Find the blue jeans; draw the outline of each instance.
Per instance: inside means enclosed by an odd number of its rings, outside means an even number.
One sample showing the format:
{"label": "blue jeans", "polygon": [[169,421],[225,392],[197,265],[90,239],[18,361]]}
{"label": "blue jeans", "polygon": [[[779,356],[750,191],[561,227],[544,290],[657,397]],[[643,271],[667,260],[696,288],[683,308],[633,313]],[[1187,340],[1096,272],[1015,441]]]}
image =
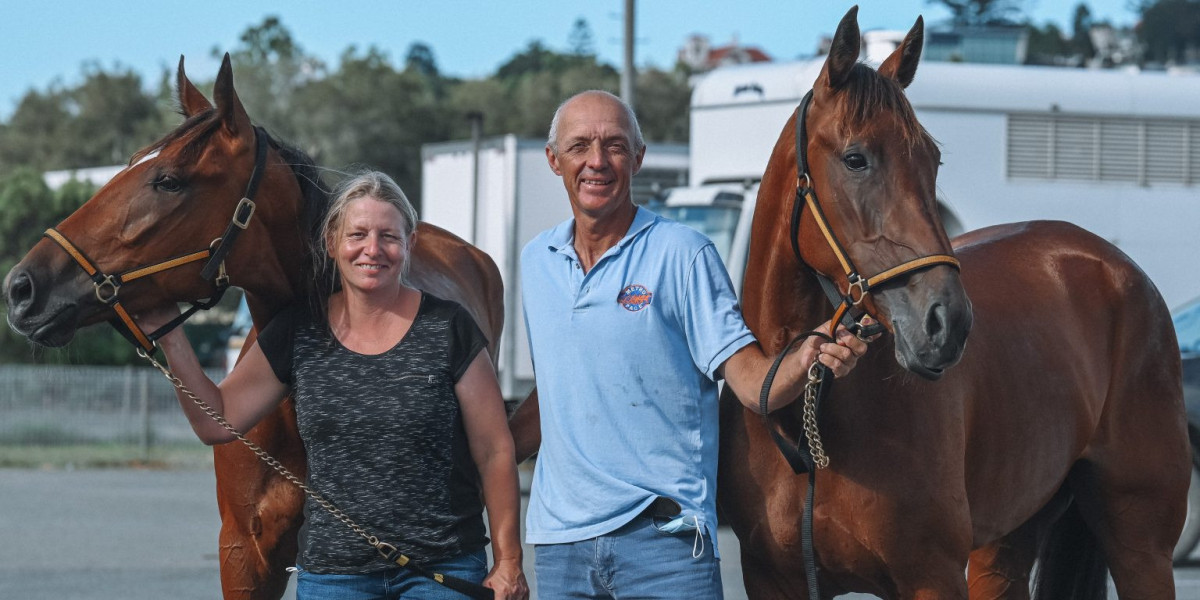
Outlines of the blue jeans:
{"label": "blue jeans", "polygon": [[[423,576],[410,569],[398,567],[390,567],[385,570],[366,574],[339,575],[314,573],[303,569],[297,569],[296,600],[399,600],[403,599],[440,600],[464,600],[468,597]],[[478,583],[487,575],[486,552],[482,549],[477,551],[423,566],[435,572]]]}
{"label": "blue jeans", "polygon": [[672,534],[664,533],[655,528],[653,518],[640,515],[630,523],[608,534],[577,542],[558,544],[540,544],[535,546],[535,565],[539,597],[551,599],[641,599],[720,600],[723,596],[719,559],[715,559],[710,536],[697,539],[695,530]]}

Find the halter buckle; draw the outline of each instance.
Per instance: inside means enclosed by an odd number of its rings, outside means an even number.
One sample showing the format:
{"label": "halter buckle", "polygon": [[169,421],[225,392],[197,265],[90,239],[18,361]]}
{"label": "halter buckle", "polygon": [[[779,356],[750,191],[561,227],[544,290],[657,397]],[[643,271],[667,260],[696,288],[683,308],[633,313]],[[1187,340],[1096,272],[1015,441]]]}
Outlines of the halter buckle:
{"label": "halter buckle", "polygon": [[[95,294],[98,300],[107,305],[111,305],[117,301],[120,285],[114,275],[108,275],[102,281],[94,282]],[[107,294],[106,290],[112,290]]]}
{"label": "halter buckle", "polygon": [[[236,208],[231,222],[240,229],[245,230],[248,226],[256,207],[255,203],[248,198],[243,197],[238,204]],[[245,209],[248,209],[244,215],[242,214]]]}
{"label": "halter buckle", "polygon": [[[844,297],[854,306],[859,306],[865,298],[869,291],[868,281],[855,273],[851,273],[848,277],[848,287]],[[859,291],[855,298],[855,290]]]}

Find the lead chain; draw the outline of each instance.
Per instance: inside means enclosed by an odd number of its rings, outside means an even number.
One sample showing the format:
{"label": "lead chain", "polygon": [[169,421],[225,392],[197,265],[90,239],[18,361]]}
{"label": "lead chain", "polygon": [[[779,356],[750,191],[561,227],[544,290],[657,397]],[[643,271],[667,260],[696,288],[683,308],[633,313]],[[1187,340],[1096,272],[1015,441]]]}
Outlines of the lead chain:
{"label": "lead chain", "polygon": [[317,492],[311,489],[275,458],[245,436],[235,428],[219,413],[204,401],[191,392],[178,377],[142,349],[138,349],[137,353],[148,361],[163,374],[172,385],[189,398],[206,414],[245,445],[264,462],[304,492],[321,506],[359,535],[379,551],[384,544],[376,537],[368,533],[347,515]]}
{"label": "lead chain", "polygon": [[827,468],[829,464],[829,459],[823,448],[817,422],[817,393],[822,380],[819,375],[819,361],[814,360],[808,372],[808,379],[804,389],[803,422],[804,429],[808,442],[810,453],[817,468],[822,469]]}

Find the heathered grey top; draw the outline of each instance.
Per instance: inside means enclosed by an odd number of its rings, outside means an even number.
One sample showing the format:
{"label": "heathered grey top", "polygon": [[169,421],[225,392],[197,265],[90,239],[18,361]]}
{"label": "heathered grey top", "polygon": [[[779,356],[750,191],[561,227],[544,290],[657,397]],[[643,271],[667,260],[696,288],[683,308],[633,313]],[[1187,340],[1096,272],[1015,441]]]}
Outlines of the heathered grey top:
{"label": "heathered grey top", "polygon": [[[369,532],[422,564],[477,550],[486,544],[478,473],[470,454],[454,386],[488,340],[461,305],[423,293],[419,311],[408,333],[392,348],[379,355],[363,355],[343,347],[306,309],[297,305],[278,314],[257,338],[278,379],[292,388],[297,420],[308,463],[307,483]],[[376,572],[389,566],[367,542],[309,497],[305,504],[298,565],[311,572],[341,574]]]}

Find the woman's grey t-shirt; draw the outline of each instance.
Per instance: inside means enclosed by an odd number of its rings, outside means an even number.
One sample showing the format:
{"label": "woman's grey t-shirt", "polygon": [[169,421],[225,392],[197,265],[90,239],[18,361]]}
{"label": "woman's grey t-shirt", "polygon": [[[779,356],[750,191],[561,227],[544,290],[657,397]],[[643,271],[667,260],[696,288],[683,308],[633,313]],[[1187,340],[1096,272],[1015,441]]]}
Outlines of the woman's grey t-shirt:
{"label": "woman's grey t-shirt", "polygon": [[[410,330],[394,347],[379,355],[363,355],[345,348],[305,309],[297,305],[278,314],[257,338],[278,379],[292,388],[299,430],[308,461],[307,483],[366,530],[421,564],[475,551],[486,545],[478,472],[470,455],[454,385],[488,341],[468,313],[458,304],[425,294]],[[373,547],[311,498],[306,498],[298,564],[312,572],[340,574],[373,572],[388,566]]]}

